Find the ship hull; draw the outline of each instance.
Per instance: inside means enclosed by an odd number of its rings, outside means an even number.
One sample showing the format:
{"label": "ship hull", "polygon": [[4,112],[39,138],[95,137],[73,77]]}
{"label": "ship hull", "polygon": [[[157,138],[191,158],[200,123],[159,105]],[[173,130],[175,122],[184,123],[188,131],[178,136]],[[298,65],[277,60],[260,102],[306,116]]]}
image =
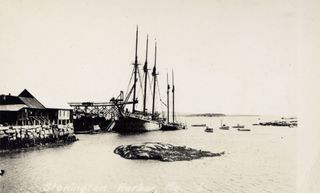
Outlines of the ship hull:
{"label": "ship hull", "polygon": [[238,125],[236,126],[232,126],[232,128],[236,128],[241,129],[245,127],[242,125]]}
{"label": "ship hull", "polygon": [[178,130],[185,129],[183,125],[178,124],[174,123],[165,123],[167,124],[163,124],[161,128],[161,130],[166,131]]}
{"label": "ship hull", "polygon": [[106,131],[111,122],[110,120],[107,120],[103,117],[81,116],[83,117],[78,118],[73,120],[74,129],[74,133],[77,134],[86,134],[98,132],[102,131]]}
{"label": "ship hull", "polygon": [[137,117],[129,116],[122,116],[124,117],[119,117],[119,120],[117,120],[113,130],[117,132],[140,132],[153,131],[160,130],[162,124],[160,122],[152,120],[145,119]]}
{"label": "ship hull", "polygon": [[224,130],[229,130],[229,127],[227,126],[222,126],[220,127],[219,128],[219,129]]}

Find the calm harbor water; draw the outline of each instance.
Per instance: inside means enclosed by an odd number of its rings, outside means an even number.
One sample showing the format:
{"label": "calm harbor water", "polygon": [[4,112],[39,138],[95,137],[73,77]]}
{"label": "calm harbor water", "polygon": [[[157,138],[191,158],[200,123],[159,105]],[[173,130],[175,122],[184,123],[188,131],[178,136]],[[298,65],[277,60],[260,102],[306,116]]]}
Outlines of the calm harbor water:
{"label": "calm harbor water", "polygon": [[[59,147],[5,154],[0,154],[0,167],[6,170],[5,176],[0,177],[0,193],[7,193],[30,192],[30,193],[109,192],[204,192],[230,193],[234,192],[241,193],[290,193],[295,192],[296,176],[296,128],[251,126],[260,121],[272,120],[276,117],[263,117],[251,116],[228,116],[226,117],[180,117],[181,121],[186,122],[189,126],[188,130],[161,132],[161,131],[130,135],[122,135],[115,133],[108,133],[93,135],[77,135],[80,140],[70,145]],[[149,160],[126,160],[112,152],[119,145],[142,142],[151,141],[168,143],[217,152],[226,151],[225,155],[221,157],[202,158],[197,160],[176,162],[164,162]],[[246,124],[246,128],[250,128],[251,132],[240,132],[235,129],[225,130],[218,130],[221,118],[226,125]],[[213,133],[205,133],[203,127],[190,127],[190,125],[204,123],[216,129]]]}

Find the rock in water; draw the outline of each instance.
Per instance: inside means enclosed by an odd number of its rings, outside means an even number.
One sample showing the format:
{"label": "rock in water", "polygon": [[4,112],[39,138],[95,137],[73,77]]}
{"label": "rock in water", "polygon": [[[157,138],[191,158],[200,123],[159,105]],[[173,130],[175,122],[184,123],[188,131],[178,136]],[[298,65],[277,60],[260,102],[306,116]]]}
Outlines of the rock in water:
{"label": "rock in water", "polygon": [[198,159],[202,157],[209,157],[220,156],[224,154],[224,152],[218,153],[214,153],[207,151],[205,151],[189,148],[185,146],[174,146],[170,144],[165,144],[157,142],[147,142],[139,144],[134,144],[123,146],[125,145],[118,146],[114,151],[114,153],[118,154],[123,157],[127,159],[150,159],[164,161],[182,161],[189,160]]}

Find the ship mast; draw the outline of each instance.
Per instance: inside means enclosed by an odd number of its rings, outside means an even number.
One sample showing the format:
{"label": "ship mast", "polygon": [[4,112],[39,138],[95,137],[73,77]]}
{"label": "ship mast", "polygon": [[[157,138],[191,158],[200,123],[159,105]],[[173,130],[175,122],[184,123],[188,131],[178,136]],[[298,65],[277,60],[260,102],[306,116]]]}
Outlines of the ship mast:
{"label": "ship mast", "polygon": [[136,39],[135,54],[135,61],[133,65],[134,65],[134,78],[133,93],[133,104],[132,113],[136,112],[135,111],[136,97],[136,86],[137,78],[138,62],[137,52],[138,46],[138,27],[137,25],[136,32]]}
{"label": "ship mast", "polygon": [[[174,121],[175,117],[175,106],[174,101],[175,97],[174,99],[175,94],[174,96],[175,89],[174,82],[174,73],[172,69],[172,98],[173,96],[172,103],[173,103],[172,106],[173,109],[172,112],[173,110],[172,115],[172,121],[174,124],[175,119]],[[169,90],[169,86],[168,84],[168,88]]]}
{"label": "ship mast", "polygon": [[170,87],[168,77],[168,72],[167,74],[167,123],[169,123],[169,103],[170,105],[169,100]]}
{"label": "ship mast", "polygon": [[144,94],[143,109],[143,113],[145,116],[146,112],[146,103],[147,87],[147,82],[148,68],[147,64],[149,63],[147,62],[148,56],[148,36],[147,34],[146,49],[146,57],[144,66],[143,70],[144,69],[145,78],[144,83]]}
{"label": "ship mast", "polygon": [[155,41],[155,52],[154,65],[152,75],[154,80],[153,83],[154,83],[153,86],[153,94],[152,109],[152,118],[154,118],[155,114],[155,96],[157,76],[156,69],[156,65],[157,49],[157,44]]}

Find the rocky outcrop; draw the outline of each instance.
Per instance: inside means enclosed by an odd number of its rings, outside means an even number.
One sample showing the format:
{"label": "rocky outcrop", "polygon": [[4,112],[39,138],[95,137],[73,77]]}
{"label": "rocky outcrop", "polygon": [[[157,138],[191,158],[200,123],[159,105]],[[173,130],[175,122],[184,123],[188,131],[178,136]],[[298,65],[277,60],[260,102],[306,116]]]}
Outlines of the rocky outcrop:
{"label": "rocky outcrop", "polygon": [[289,121],[275,121],[265,122],[261,122],[257,124],[253,124],[253,125],[258,126],[271,126],[286,127],[297,127],[298,123],[297,124],[297,120],[293,120]]}
{"label": "rocky outcrop", "polygon": [[165,144],[157,142],[146,142],[144,143],[127,145],[125,146],[121,145],[114,150],[114,153],[118,154],[124,158],[129,159],[150,159],[164,161],[187,161],[204,157],[211,157],[220,156],[224,154],[224,152],[218,153],[214,153],[207,151],[205,151],[189,148],[185,146],[174,146],[170,144]]}

